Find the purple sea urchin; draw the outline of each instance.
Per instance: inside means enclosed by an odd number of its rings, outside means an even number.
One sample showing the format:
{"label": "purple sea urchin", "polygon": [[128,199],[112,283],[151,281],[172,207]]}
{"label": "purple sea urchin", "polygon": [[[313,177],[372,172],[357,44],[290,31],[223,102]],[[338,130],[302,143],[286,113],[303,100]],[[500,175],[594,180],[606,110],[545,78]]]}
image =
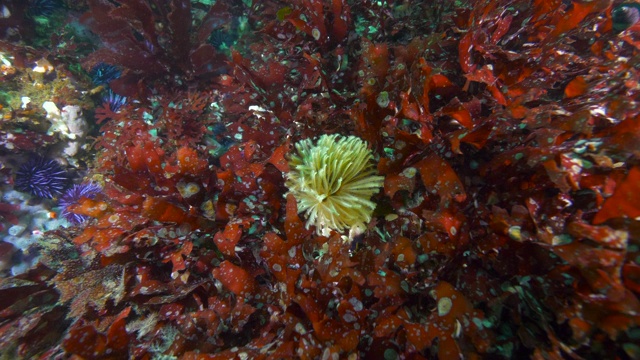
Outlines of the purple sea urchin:
{"label": "purple sea urchin", "polygon": [[121,72],[116,66],[104,63],[99,63],[93,68],[91,70],[89,74],[94,84],[99,85],[108,85],[111,81],[116,79],[120,77]]}
{"label": "purple sea urchin", "polygon": [[103,104],[107,104],[112,112],[118,112],[122,106],[126,105],[127,101],[127,97],[118,94],[114,92],[109,88],[106,93],[102,98]]}
{"label": "purple sea urchin", "polygon": [[41,157],[36,157],[31,159],[20,167],[15,176],[15,188],[20,191],[29,193],[37,197],[50,199],[57,195],[61,194],[66,185],[68,178],[66,172],[57,162]]}
{"label": "purple sea urchin", "polygon": [[60,9],[62,5],[59,0],[31,0],[27,3],[29,4],[27,10],[27,15],[33,17],[41,16],[46,17],[50,16],[56,11]]}
{"label": "purple sea urchin", "polygon": [[75,185],[66,191],[60,198],[59,205],[62,210],[60,215],[72,224],[79,224],[87,220],[87,216],[75,213],[69,210],[70,207],[79,203],[82,198],[86,198],[93,199],[96,195],[102,191],[102,187],[97,184],[92,182]]}

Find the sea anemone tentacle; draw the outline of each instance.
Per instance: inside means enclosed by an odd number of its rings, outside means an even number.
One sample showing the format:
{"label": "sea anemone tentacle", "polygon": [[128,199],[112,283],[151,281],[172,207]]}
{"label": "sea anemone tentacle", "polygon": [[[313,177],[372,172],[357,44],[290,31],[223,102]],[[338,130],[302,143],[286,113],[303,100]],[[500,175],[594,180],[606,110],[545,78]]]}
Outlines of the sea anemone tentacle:
{"label": "sea anemone tentacle", "polygon": [[305,213],[307,218],[306,227],[315,226],[317,234],[328,235],[332,229],[341,232],[369,222],[376,205],[370,198],[383,186],[384,177],[377,175],[372,163],[373,156],[366,143],[355,136],[322,135],[315,145],[310,139],[302,140],[295,145],[297,152],[291,155],[289,163],[291,171],[287,175],[286,186],[296,199],[299,213]]}

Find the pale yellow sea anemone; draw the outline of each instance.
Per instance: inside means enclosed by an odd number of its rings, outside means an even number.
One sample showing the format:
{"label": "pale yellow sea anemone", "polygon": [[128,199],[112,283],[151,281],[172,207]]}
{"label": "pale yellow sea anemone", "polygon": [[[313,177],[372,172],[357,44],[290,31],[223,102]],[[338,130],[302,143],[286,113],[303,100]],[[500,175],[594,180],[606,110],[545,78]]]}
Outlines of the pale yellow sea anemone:
{"label": "pale yellow sea anemone", "polygon": [[296,199],[299,213],[305,212],[307,218],[306,228],[315,225],[317,234],[328,235],[331,229],[341,232],[345,230],[364,229],[364,225],[369,222],[376,204],[370,200],[372,195],[378,192],[383,183],[384,178],[378,175],[371,161],[373,157],[371,152],[367,147],[367,143],[355,136],[322,135],[315,146],[309,138],[294,144],[297,151],[292,154],[289,161],[290,171],[287,175],[286,186]]}

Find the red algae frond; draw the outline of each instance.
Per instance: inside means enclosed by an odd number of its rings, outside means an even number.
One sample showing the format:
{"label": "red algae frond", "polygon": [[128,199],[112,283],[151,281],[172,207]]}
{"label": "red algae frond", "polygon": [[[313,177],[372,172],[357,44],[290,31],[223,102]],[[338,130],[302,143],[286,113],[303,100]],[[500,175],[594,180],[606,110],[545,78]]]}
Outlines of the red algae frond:
{"label": "red algae frond", "polygon": [[[0,77],[0,171],[2,251],[0,262],[0,358],[350,359],[613,358],[639,358],[640,310],[640,70],[640,4],[618,0],[582,1],[575,0],[361,1],[331,0],[206,2],[189,0],[66,1],[49,23],[57,32],[40,32],[29,13],[51,1],[8,1],[0,14],[0,61],[12,70]],[[90,178],[104,185],[99,195],[78,200],[68,209],[87,217],[84,222],[46,232],[52,222],[24,216],[30,209],[55,208],[58,199],[16,201],[12,176],[23,159],[58,149],[59,139],[46,136],[45,100],[58,106],[79,105],[92,125],[93,148],[88,141],[78,154],[69,181],[80,184]],[[89,70],[102,61],[117,70],[97,87],[76,65]],[[117,110],[98,103],[106,90],[128,98]],[[67,25],[68,19],[79,19],[98,37],[86,37]],[[31,70],[35,60],[46,58],[54,69],[45,75]],[[14,261],[24,261],[24,272],[14,277]]]}

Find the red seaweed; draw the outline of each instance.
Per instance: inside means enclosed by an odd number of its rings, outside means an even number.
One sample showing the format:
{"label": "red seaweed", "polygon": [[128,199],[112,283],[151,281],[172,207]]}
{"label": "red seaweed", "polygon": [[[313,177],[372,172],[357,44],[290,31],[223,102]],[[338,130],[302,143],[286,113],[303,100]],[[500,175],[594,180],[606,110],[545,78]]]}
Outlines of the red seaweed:
{"label": "red seaweed", "polygon": [[[81,20],[102,42],[82,63],[87,68],[101,61],[121,67],[124,75],[108,85],[132,98],[118,110],[100,106],[94,114],[98,128],[87,172],[104,183],[103,193],[74,205],[73,211],[90,217],[83,225],[47,232],[36,247],[42,259],[24,275],[3,277],[0,282],[0,343],[13,357],[154,358],[214,359],[243,358],[632,358],[638,355],[636,332],[640,326],[640,222],[640,177],[638,24],[615,33],[613,13],[621,1],[501,0],[398,2],[308,0],[293,4],[279,1],[216,3],[215,7],[188,1],[90,0]],[[351,234],[332,232],[322,236],[304,225],[306,220],[285,185],[291,151],[299,140],[337,133],[366,139],[385,185],[371,200],[378,204],[370,222]],[[12,204],[0,206],[4,220],[15,224]],[[24,131],[22,139],[48,140]],[[60,52],[50,56],[64,63]]]}

